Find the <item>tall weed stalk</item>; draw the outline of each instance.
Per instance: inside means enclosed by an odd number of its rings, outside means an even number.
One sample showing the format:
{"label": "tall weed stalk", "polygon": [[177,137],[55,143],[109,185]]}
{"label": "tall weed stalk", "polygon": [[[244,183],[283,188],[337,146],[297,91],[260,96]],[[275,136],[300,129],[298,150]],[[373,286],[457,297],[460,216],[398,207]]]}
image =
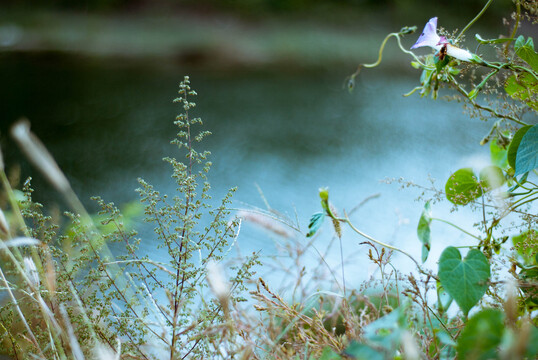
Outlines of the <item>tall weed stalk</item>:
{"label": "tall weed stalk", "polygon": [[[224,256],[234,247],[240,221],[232,217],[228,208],[235,189],[231,189],[217,205],[213,207],[207,175],[211,166],[207,151],[199,151],[195,148],[210,132],[195,130],[203,121],[190,115],[195,104],[191,99],[197,94],[190,87],[189,77],[185,77],[180,86],[178,99],[173,100],[181,106],[183,113],[176,117],[177,137],[172,142],[184,155],[183,159],[165,158],[172,168],[172,177],[176,185],[176,193],[172,196],[162,194],[146,181],[140,179],[138,192],[144,209],[145,221],[153,226],[155,237],[142,239],[129,227],[118,208],[98,197],[94,198],[100,208],[99,217],[88,214],[72,190],[67,180],[44,147],[30,131],[26,121],[18,131],[23,140],[19,142],[30,158],[63,195],[72,209],[59,224],[44,214],[42,205],[32,201],[30,182],[25,183],[22,200],[12,188],[2,168],[3,186],[10,204],[8,214],[12,224],[5,221],[2,252],[1,280],[9,297],[0,310],[0,321],[4,331],[2,351],[16,358],[60,359],[113,358],[160,359],[207,358],[222,351],[222,339],[227,339],[227,352],[234,352],[235,335],[228,330],[225,337],[209,329],[230,328],[228,311],[244,299],[240,296],[257,263],[255,255],[218,273],[220,278],[206,279],[208,265],[224,268]],[[217,296],[210,296],[208,281],[212,281],[212,288]],[[114,248],[115,256],[108,250],[109,246]],[[223,293],[216,293],[223,288],[228,289]],[[224,271],[229,277],[221,276]]]}

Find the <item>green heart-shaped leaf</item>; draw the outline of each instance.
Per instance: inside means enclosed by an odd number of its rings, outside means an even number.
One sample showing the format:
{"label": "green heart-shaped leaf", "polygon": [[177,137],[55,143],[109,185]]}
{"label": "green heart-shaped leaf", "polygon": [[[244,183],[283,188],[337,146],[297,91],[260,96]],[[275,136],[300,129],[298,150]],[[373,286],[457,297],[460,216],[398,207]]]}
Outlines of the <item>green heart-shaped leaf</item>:
{"label": "green heart-shaped leaf", "polygon": [[464,168],[458,170],[450,176],[445,185],[445,192],[448,200],[457,205],[465,205],[482,195],[482,189],[476,175],[474,173],[471,168]]}
{"label": "green heart-shaped leaf", "polygon": [[461,255],[458,249],[454,247],[447,247],[441,255],[439,263],[439,271],[438,275],[443,287],[456,302],[466,316],[470,309],[478,303],[486,291],[488,286],[487,282],[490,276],[490,266],[488,261],[484,254],[480,251],[475,249],[470,250],[463,261]]}
{"label": "green heart-shaped leaf", "polygon": [[529,37],[526,41],[523,36],[519,36],[516,40],[514,47],[517,55],[526,62],[536,71],[538,71],[538,55],[535,51],[532,37]]}

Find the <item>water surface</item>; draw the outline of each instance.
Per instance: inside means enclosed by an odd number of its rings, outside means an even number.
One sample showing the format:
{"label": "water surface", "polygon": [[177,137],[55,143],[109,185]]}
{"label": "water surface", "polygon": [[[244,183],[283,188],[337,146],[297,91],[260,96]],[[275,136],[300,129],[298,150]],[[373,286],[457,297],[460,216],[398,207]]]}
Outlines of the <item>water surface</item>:
{"label": "water surface", "polygon": [[[329,186],[332,202],[339,208],[350,209],[372,194],[381,194],[354,214],[353,219],[362,230],[384,241],[400,246],[420,258],[420,248],[416,235],[416,225],[424,203],[413,201],[421,192],[379,182],[386,178],[403,178],[427,186],[429,177],[437,179],[440,188],[450,173],[461,167],[476,164],[477,159],[487,159],[488,151],[477,144],[488,130],[488,124],[467,117],[459,104],[401,95],[416,86],[419,74],[411,72],[388,72],[382,68],[362,72],[355,93],[350,94],[342,88],[344,79],[353,69],[326,69],[322,71],[305,71],[290,69],[264,71],[197,69],[141,63],[122,64],[52,56],[41,57],[5,55],[0,57],[2,116],[0,125],[3,149],[8,165],[21,163],[23,176],[33,175],[39,201],[62,201],[26,163],[7,136],[9,125],[22,115],[31,120],[33,130],[49,148],[85,203],[91,208],[90,195],[99,195],[120,205],[136,198],[137,177],[142,177],[164,192],[173,193],[169,166],[160,160],[166,156],[181,157],[169,142],[177,132],[172,122],[182,109],[172,102],[184,75],[190,75],[193,87],[198,93],[194,115],[202,118],[206,128],[214,134],[202,144],[211,151],[214,165],[210,174],[215,199],[221,198],[229,187],[238,186],[234,206],[265,206],[259,188],[272,208],[299,221],[304,233],[311,213],[319,211],[318,187]],[[237,243],[245,252],[261,250],[262,255],[275,254],[274,235],[245,224]],[[433,230],[433,256],[428,265],[435,268],[435,256],[449,243],[464,241],[462,235],[440,224],[435,224]],[[450,213],[448,204],[434,206],[435,213],[470,228],[475,219],[465,214]],[[359,242],[363,240],[346,231],[344,245],[348,254],[360,251]],[[156,248],[148,230],[141,229],[144,251]],[[331,230],[328,226],[323,228],[320,241],[327,237]],[[357,256],[356,263],[361,265],[365,259],[364,254]],[[404,268],[409,267],[408,260],[402,260]]]}

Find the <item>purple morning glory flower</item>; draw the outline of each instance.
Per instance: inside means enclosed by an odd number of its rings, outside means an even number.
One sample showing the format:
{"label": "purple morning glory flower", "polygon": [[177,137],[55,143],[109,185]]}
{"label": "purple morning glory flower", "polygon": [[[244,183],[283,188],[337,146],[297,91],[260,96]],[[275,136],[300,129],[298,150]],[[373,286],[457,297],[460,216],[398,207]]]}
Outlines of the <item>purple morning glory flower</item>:
{"label": "purple morning glory flower", "polygon": [[412,49],[427,46],[431,47],[437,50],[441,49],[442,45],[440,45],[441,39],[436,30],[437,26],[437,17],[432,17],[425,26],[423,32],[419,37],[417,41],[411,48]]}
{"label": "purple morning glory flower", "polygon": [[415,44],[410,48],[412,49],[427,46],[439,51],[441,56],[448,55],[457,59],[470,62],[473,58],[473,54],[466,50],[457,47],[453,45],[443,36],[439,36],[437,33],[437,17],[433,17],[426,24],[422,33]]}

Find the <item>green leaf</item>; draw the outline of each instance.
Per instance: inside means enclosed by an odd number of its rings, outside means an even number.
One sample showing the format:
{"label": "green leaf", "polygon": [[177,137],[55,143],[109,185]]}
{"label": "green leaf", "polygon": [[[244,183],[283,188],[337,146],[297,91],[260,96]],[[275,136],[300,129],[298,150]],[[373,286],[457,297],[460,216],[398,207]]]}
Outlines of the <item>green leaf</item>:
{"label": "green leaf", "polygon": [[500,187],[504,184],[506,180],[504,176],[503,171],[497,166],[492,165],[486,167],[481,170],[479,176],[482,187],[488,190],[496,189]]}
{"label": "green leaf", "polygon": [[519,57],[532,67],[533,70],[538,71],[538,55],[535,51],[532,37],[529,37],[526,41],[522,35],[517,38],[517,39],[514,45],[515,52]]}
{"label": "green leaf", "polygon": [[445,56],[442,60],[436,55],[434,58],[434,63],[436,67],[437,72],[439,73],[449,62],[451,58],[449,56]]}
{"label": "green leaf", "polygon": [[325,347],[321,355],[318,360],[337,360],[341,359],[340,355],[333,351],[330,347]]}
{"label": "green leaf", "polygon": [[429,200],[425,205],[417,227],[417,234],[419,239],[422,243],[422,262],[424,263],[427,259],[429,252],[431,248],[430,235],[431,231],[430,230],[430,225],[432,221],[431,216],[431,208]]}
{"label": "green leaf", "polygon": [[531,334],[530,334],[526,349],[527,351],[525,355],[526,355],[528,359],[536,358],[538,355],[538,329],[534,326],[532,326]]}
{"label": "green leaf", "polygon": [[421,97],[427,96],[432,89],[432,81],[433,75],[437,72],[430,68],[435,65],[434,60],[434,55],[432,54],[425,58],[424,62],[426,66],[422,72],[420,79],[420,83],[422,84]]}
{"label": "green leaf", "polygon": [[365,344],[358,343],[357,341],[352,341],[348,347],[344,350],[344,354],[354,359],[365,360],[383,360],[385,359],[384,355],[373,348]]}
{"label": "green leaf", "polygon": [[481,196],[482,194],[482,189],[476,176],[470,168],[464,168],[458,170],[449,177],[445,186],[445,192],[448,200],[457,205],[464,205]]}
{"label": "green leaf", "polygon": [[436,283],[438,302],[437,300],[438,308],[442,314],[444,312],[449,308],[453,300],[453,299],[444,288],[440,282],[441,281],[437,281]]}
{"label": "green leaf", "polygon": [[523,260],[526,265],[532,265],[535,260],[535,256],[538,255],[538,231],[531,229],[520,234],[512,237],[512,241],[515,251],[521,256]]}
{"label": "green leaf", "polygon": [[405,309],[409,307],[405,304],[386,315],[369,324],[363,328],[363,338],[370,344],[377,349],[382,349],[387,354],[394,354],[401,345],[401,338],[403,333],[408,328],[409,320],[406,316]]}
{"label": "green leaf", "polygon": [[534,170],[538,167],[538,126],[536,125],[532,127],[524,134],[518,147],[516,158],[515,176]]}
{"label": "green leaf", "polygon": [[444,289],[451,295],[466,316],[470,309],[477,304],[484,294],[488,286],[487,282],[490,276],[490,266],[488,260],[482,252],[476,249],[470,250],[462,262],[460,251],[454,247],[447,247],[441,255],[439,262],[439,269],[438,276]]}
{"label": "green leaf", "polygon": [[372,360],[371,359],[379,360],[391,358],[392,359],[399,348],[401,344],[401,337],[408,327],[409,321],[405,312],[408,308],[408,304],[404,304],[386,315],[369,324],[362,329],[362,337],[363,341],[361,344],[353,340],[343,353],[356,359]]}
{"label": "green leaf", "polygon": [[497,348],[501,342],[504,329],[504,315],[501,311],[494,309],[487,309],[478,313],[469,319],[457,342],[457,351],[459,359],[497,359]]}
{"label": "green leaf", "polygon": [[502,169],[506,169],[508,166],[507,153],[508,151],[506,147],[500,146],[498,142],[499,140],[496,138],[490,142],[490,154],[491,162],[495,165],[499,166]]}
{"label": "green leaf", "polygon": [[321,212],[319,212],[312,215],[308,226],[309,230],[309,231],[306,236],[309,237],[313,236],[319,229],[321,226],[323,222],[325,217],[325,213]]}
{"label": "green leaf", "polygon": [[512,140],[508,149],[507,157],[509,165],[514,169],[516,169],[516,162],[517,152],[521,141],[523,137],[526,133],[532,126],[530,124],[519,129],[515,134]]}
{"label": "green leaf", "polygon": [[475,88],[468,93],[468,96],[469,100],[473,100],[477,97],[478,93],[480,90],[481,89],[477,87]]}
{"label": "green leaf", "polygon": [[[523,298],[525,306],[531,311],[538,309],[538,288],[535,286],[522,286],[521,289],[524,294]],[[520,271],[518,275],[518,279],[523,283],[527,283],[534,284],[538,281],[538,267],[534,266],[528,268],[524,268]]]}
{"label": "green leaf", "polygon": [[456,346],[456,344],[452,338],[447,332],[443,331],[440,331],[436,334],[442,344],[443,344],[451,346]]}
{"label": "green leaf", "polygon": [[481,44],[495,44],[502,43],[515,40],[512,38],[507,38],[487,39],[483,39],[479,34],[475,34],[475,39]]}
{"label": "green leaf", "polygon": [[536,94],[538,90],[538,82],[534,76],[530,73],[524,72],[525,73],[515,74],[506,79],[505,85],[505,89],[506,93],[516,100],[520,101],[524,103],[538,112],[538,103],[537,99]]}

